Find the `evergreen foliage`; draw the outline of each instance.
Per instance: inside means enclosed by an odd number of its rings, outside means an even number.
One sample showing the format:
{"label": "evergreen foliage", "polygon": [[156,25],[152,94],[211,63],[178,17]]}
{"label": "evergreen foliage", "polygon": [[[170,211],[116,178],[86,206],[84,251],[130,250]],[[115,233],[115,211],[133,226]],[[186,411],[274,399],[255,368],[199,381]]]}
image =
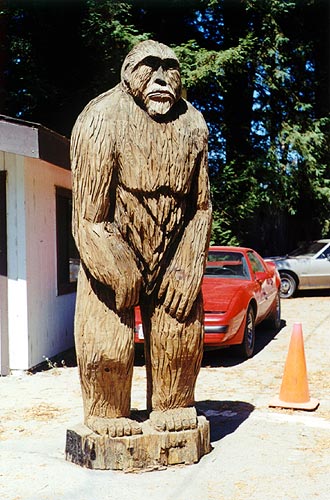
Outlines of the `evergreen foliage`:
{"label": "evergreen foliage", "polygon": [[330,196],[329,37],[330,6],[327,0],[142,0],[83,0],[74,2],[31,0],[27,2],[10,0],[0,10],[0,109],[2,113],[35,121],[68,135],[79,111],[90,99],[118,82],[121,63],[128,50],[139,41],[151,37],[172,46],[182,62],[182,78],[189,100],[202,111],[210,129],[209,152],[214,217],[212,241],[218,244],[243,244],[252,246],[264,254],[289,251],[299,240],[330,236]]}

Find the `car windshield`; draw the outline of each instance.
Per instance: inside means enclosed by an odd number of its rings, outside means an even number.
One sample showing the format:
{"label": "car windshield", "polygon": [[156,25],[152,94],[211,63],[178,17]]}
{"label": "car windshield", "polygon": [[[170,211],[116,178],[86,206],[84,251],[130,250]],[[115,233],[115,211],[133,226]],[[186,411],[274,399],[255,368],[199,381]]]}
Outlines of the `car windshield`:
{"label": "car windshield", "polygon": [[205,275],[209,277],[219,277],[241,279],[249,279],[249,275],[248,266],[244,254],[239,252],[236,252],[211,250],[208,254],[208,257],[205,271]]}
{"label": "car windshield", "polygon": [[303,256],[308,256],[306,255],[312,256],[316,254],[325,246],[324,243],[318,242],[307,242],[303,244],[298,248],[290,253],[289,256],[295,257],[305,255]]}

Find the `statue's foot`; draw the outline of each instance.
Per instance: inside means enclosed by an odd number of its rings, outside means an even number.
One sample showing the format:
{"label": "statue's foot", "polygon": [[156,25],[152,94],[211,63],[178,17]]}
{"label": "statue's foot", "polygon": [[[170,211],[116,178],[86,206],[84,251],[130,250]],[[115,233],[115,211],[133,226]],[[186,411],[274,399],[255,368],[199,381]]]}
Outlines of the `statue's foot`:
{"label": "statue's foot", "polygon": [[191,407],[187,408],[181,408],[171,409],[163,411],[152,411],[150,415],[150,420],[151,424],[155,430],[162,432],[163,431],[177,431],[193,429],[197,428],[198,423],[197,418],[197,413],[195,407]]}
{"label": "statue's foot", "polygon": [[133,435],[142,434],[142,428],[140,423],[133,420],[125,417],[111,418],[106,418],[93,416],[89,416],[85,422],[86,426],[96,433],[102,435],[108,435],[111,437],[116,437],[129,436]]}

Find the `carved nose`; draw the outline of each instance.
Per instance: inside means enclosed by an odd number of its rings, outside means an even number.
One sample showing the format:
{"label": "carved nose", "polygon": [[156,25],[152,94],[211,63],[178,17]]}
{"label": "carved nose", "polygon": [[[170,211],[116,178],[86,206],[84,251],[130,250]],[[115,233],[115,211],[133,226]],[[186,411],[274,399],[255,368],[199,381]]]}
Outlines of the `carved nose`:
{"label": "carved nose", "polygon": [[166,85],[165,74],[164,70],[162,66],[161,67],[160,65],[155,74],[155,82],[165,85],[164,84]]}

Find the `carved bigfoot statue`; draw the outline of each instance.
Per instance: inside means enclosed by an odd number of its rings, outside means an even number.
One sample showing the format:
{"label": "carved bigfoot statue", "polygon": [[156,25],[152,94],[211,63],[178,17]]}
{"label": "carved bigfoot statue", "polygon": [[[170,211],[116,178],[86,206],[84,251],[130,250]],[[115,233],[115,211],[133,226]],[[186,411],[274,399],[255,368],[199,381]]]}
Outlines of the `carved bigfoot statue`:
{"label": "carved bigfoot statue", "polygon": [[74,234],[82,264],[79,275],[75,324],[75,338],[84,405],[85,423],[93,431],[113,437],[141,433],[141,424],[130,419],[130,399],[134,354],[134,306],[140,304],[144,332],[147,375],[147,405],[152,425],[158,430],[175,430],[195,428],[197,424],[194,402],[194,390],[202,356],[203,334],[203,310],[200,289],[209,237],[211,216],[207,167],[207,127],[200,113],[181,97],[180,64],[171,48],[154,41],[146,41],[137,45],[127,56],[123,64],[121,83],[90,102],[80,115],[73,130],[71,146],[74,208],[73,220]]}

